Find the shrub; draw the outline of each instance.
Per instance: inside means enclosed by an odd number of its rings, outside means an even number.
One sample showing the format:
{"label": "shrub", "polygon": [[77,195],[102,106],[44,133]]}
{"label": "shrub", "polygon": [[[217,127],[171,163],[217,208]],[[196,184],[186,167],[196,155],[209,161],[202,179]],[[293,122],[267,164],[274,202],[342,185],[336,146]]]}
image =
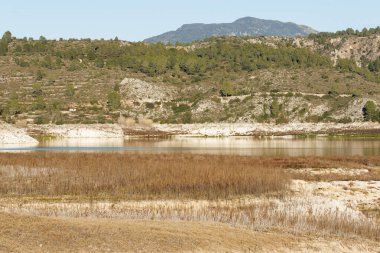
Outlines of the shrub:
{"label": "shrub", "polygon": [[277,99],[274,99],[271,105],[270,106],[270,112],[272,117],[274,118],[278,117],[281,111],[281,105],[279,104]]}
{"label": "shrub", "polygon": [[109,93],[107,103],[108,108],[112,111],[112,110],[116,110],[120,108],[121,104],[121,97],[119,93],[115,91],[113,91]]}
{"label": "shrub", "polygon": [[42,70],[38,70],[36,74],[36,80],[39,81],[43,79],[45,75],[45,74]]}
{"label": "shrub", "polygon": [[175,105],[173,105],[172,108],[173,112],[177,114],[180,113],[188,111],[192,110],[191,109],[191,107],[185,104],[181,104],[177,106]]}
{"label": "shrub", "polygon": [[379,111],[376,104],[372,101],[367,101],[365,105],[362,110],[364,119],[366,121],[380,121],[380,118]]}
{"label": "shrub", "polygon": [[34,121],[35,124],[47,124],[48,122],[48,120],[43,116],[39,116],[35,118]]}
{"label": "shrub", "polygon": [[73,84],[67,84],[66,86],[66,90],[65,92],[66,96],[71,97],[73,97],[75,94],[75,88]]}
{"label": "shrub", "polygon": [[155,104],[153,103],[148,102],[146,103],[145,104],[146,108],[149,109],[154,109],[155,108]]}
{"label": "shrub", "polygon": [[182,123],[186,124],[190,124],[192,121],[192,115],[191,111],[188,111],[184,113],[182,117]]}

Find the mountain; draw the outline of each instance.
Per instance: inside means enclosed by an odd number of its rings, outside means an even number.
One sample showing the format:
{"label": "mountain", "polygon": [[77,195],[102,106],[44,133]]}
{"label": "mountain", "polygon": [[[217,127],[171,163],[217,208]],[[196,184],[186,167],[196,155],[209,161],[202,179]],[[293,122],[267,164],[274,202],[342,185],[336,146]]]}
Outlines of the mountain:
{"label": "mountain", "polygon": [[173,43],[179,42],[182,43],[187,43],[215,36],[236,36],[240,37],[249,36],[284,36],[288,37],[305,36],[311,33],[316,33],[317,31],[307,26],[297,24],[289,22],[286,23],[273,20],[267,20],[250,17],[246,17],[237,20],[232,23],[210,24],[194,23],[196,24],[185,24],[175,31],[168,32],[157,36],[146,39],[145,42],[156,43],[154,42]]}

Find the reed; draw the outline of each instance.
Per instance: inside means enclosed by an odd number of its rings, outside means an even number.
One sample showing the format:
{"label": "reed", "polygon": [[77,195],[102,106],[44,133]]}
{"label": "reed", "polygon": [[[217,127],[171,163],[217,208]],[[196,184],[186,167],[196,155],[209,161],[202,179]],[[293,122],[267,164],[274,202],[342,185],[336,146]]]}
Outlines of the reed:
{"label": "reed", "polygon": [[154,154],[80,153],[22,153],[20,154],[0,154],[0,194],[8,196],[79,196],[108,199],[188,198],[203,199],[226,198],[241,195],[256,195],[285,192],[290,181],[290,177],[281,169],[262,162],[256,158],[236,156],[225,156]]}
{"label": "reed", "polygon": [[311,175],[288,172],[304,168],[345,168],[349,169],[366,168],[370,172],[355,178],[379,178],[380,157],[255,157],[176,154],[70,153],[44,153],[0,153],[0,192],[2,211],[47,216],[87,217],[166,220],[180,220],[218,222],[260,230],[279,229],[298,234],[315,233],[329,236],[336,234],[345,237],[357,236],[378,241],[380,237],[380,226],[359,212],[340,205],[341,210],[336,209],[336,202],[315,202],[316,200],[290,195],[288,187],[292,179],[315,180],[342,180],[352,176],[332,174],[326,175]]}

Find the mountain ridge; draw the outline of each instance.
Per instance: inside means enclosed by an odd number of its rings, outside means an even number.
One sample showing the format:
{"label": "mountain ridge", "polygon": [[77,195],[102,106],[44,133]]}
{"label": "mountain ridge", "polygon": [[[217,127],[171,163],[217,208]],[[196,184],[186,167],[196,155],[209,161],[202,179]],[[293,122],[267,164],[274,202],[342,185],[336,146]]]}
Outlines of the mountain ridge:
{"label": "mountain ridge", "polygon": [[176,30],[167,32],[144,40],[144,42],[155,43],[160,42],[168,44],[169,43],[174,44],[178,42],[181,43],[190,43],[195,41],[217,36],[230,36],[245,37],[250,36],[254,37],[259,36],[283,36],[288,37],[305,36],[311,33],[317,33],[317,31],[310,27],[305,25],[301,25],[291,22],[283,22],[275,20],[268,20],[251,17],[244,17],[238,19],[231,23],[209,23],[211,24],[200,23],[184,24]]}

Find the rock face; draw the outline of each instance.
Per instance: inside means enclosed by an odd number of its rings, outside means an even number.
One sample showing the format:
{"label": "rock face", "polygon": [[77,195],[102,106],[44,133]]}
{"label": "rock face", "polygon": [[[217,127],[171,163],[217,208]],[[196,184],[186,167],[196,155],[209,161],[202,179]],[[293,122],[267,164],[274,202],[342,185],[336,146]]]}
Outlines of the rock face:
{"label": "rock face", "polygon": [[38,141],[35,139],[26,134],[25,130],[16,128],[10,125],[6,124],[0,124],[0,144],[38,144]]}
{"label": "rock face", "polygon": [[201,40],[209,37],[218,36],[236,36],[240,37],[251,36],[285,36],[287,37],[304,36],[317,31],[309,27],[288,22],[287,23],[271,20],[266,20],[249,17],[245,17],[237,20],[233,23],[211,24],[186,24],[179,28],[178,30],[165,33],[161,35],[146,39],[145,42],[153,42],[174,43],[178,42],[183,43],[189,43],[197,40]]}
{"label": "rock face", "polygon": [[119,125],[113,124],[108,124],[100,125],[102,124],[87,125],[83,125],[77,124],[79,125],[47,125],[33,126],[27,130],[33,132],[38,132],[44,135],[52,136],[62,138],[123,138],[124,134],[122,129]]}
{"label": "rock face", "polygon": [[166,100],[171,98],[173,92],[167,87],[160,87],[156,84],[143,81],[139,79],[131,78],[124,78],[120,84],[120,91],[124,98],[127,98],[139,102],[153,102]]}

